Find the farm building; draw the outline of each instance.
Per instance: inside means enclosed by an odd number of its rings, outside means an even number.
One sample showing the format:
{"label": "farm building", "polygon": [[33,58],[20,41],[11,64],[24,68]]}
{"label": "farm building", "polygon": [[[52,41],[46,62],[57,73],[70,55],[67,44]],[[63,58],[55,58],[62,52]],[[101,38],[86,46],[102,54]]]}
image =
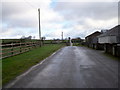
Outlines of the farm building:
{"label": "farm building", "polygon": [[120,30],[120,25],[116,26],[113,28],[109,30],[105,33],[98,36],[98,43],[103,44],[104,44],[104,48],[105,52],[110,53],[117,56],[120,56],[120,32],[119,28]]}
{"label": "farm building", "polygon": [[81,44],[83,42],[83,38],[82,40],[79,36],[78,38],[75,38],[71,39],[72,44],[73,43],[76,43]]}
{"label": "farm building", "polygon": [[98,37],[96,37],[102,34],[102,33],[98,31],[95,32],[91,34],[86,37],[85,38],[86,44],[89,48],[90,47],[97,49],[102,49],[102,47],[103,45],[98,43]]}

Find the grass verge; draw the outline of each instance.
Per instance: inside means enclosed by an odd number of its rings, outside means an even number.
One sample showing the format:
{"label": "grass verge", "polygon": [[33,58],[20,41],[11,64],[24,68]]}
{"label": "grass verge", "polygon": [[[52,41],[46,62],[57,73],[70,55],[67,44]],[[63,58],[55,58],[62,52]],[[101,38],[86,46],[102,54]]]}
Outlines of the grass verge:
{"label": "grass verge", "polygon": [[120,61],[120,57],[117,57],[112,55],[108,53],[106,53],[104,52],[103,54],[108,57],[112,58],[114,60]]}
{"label": "grass verge", "polygon": [[[108,53],[103,52],[103,56],[104,55],[114,60],[120,61],[120,57],[114,56]],[[78,45],[73,45],[76,46],[85,47],[93,50],[97,50],[95,49],[94,48],[85,46],[86,45],[76,44]],[[101,51],[105,51],[103,50],[98,50]]]}
{"label": "grass verge", "polygon": [[27,70],[32,66],[38,63],[42,60],[49,56],[54,52],[64,46],[63,44],[54,44],[52,45],[47,45],[40,47],[37,48],[32,50],[32,51],[27,52],[19,55],[3,59],[2,60],[2,83],[3,85],[7,84],[10,80],[12,80],[17,76],[21,74]]}
{"label": "grass verge", "polygon": [[0,90],[2,87],[2,62],[0,58]]}

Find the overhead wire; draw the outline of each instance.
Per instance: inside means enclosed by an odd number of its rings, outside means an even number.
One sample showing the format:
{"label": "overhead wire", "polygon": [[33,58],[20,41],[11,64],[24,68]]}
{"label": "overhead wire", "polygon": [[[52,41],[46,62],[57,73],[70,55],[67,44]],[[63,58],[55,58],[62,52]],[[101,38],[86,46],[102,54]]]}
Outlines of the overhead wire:
{"label": "overhead wire", "polygon": [[24,0],[25,2],[26,3],[34,9],[37,9],[37,7],[36,7],[26,0]]}

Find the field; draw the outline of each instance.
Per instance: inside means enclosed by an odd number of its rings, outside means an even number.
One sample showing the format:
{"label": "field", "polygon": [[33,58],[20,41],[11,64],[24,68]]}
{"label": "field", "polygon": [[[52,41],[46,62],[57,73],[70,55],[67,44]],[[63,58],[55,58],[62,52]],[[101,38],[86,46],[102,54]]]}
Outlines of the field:
{"label": "field", "polygon": [[[25,39],[27,40],[21,39],[1,39],[3,40],[0,39],[2,42],[2,44],[6,44],[15,43],[23,42],[21,43],[26,42],[31,42],[40,41],[37,39]],[[44,43],[51,43],[52,40],[44,40]]]}
{"label": "field", "polygon": [[2,86],[2,61],[0,59],[0,89]]}
{"label": "field", "polygon": [[[2,53],[0,53],[1,56],[2,54],[2,58],[10,57],[16,55],[21,54],[21,53],[29,51],[34,48],[40,46],[40,40],[34,39],[2,39],[2,48],[1,49]],[[41,41],[42,46],[48,44],[55,44],[58,42],[54,40],[43,40],[45,41]],[[62,42],[60,41],[59,41],[60,43]]]}
{"label": "field", "polygon": [[11,80],[12,80],[17,76],[21,74],[27,70],[32,66],[38,63],[42,60],[49,56],[54,52],[64,46],[66,45],[63,44],[47,44],[49,45],[45,45],[41,47],[38,47],[28,52],[26,52],[22,54],[15,56],[3,59],[2,60],[2,71],[3,69],[2,74],[2,81],[3,85],[4,85],[10,81]]}
{"label": "field", "polygon": [[3,43],[2,47],[1,52],[2,50],[1,56],[2,54],[2,58],[4,58],[16,55],[26,52],[32,50],[32,49],[37,47],[40,46],[40,42],[27,42],[25,43],[18,43],[6,44],[4,45]]}

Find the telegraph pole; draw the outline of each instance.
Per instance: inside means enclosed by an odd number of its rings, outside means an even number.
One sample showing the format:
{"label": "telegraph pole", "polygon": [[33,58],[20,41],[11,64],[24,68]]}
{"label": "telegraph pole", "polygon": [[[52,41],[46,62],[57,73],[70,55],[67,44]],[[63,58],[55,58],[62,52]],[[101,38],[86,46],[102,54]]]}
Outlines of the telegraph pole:
{"label": "telegraph pole", "polygon": [[41,31],[40,20],[40,7],[38,10],[39,22],[39,33],[40,45],[41,47]]}
{"label": "telegraph pole", "polygon": [[61,37],[62,35],[62,42],[63,40],[63,31]]}

